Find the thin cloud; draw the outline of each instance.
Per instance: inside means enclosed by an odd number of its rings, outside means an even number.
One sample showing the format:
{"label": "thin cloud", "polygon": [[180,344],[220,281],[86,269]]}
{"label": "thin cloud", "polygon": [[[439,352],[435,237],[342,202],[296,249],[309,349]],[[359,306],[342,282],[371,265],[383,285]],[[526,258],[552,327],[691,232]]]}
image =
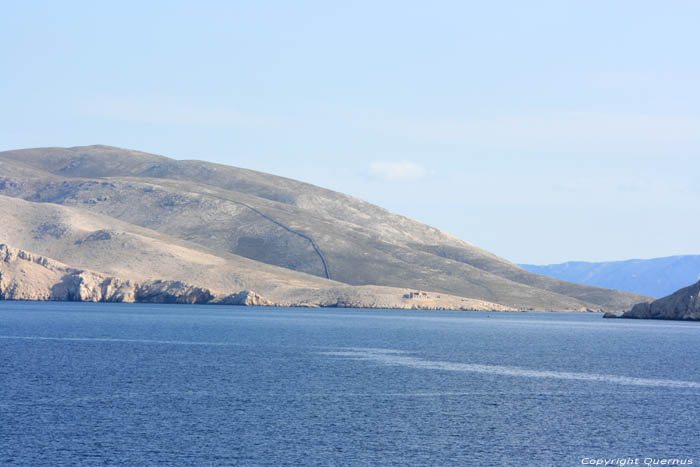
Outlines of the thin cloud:
{"label": "thin cloud", "polygon": [[365,118],[362,126],[398,137],[432,142],[512,150],[551,151],[625,151],[638,154],[652,148],[666,148],[700,144],[700,119],[695,117],[585,112],[545,112],[529,115],[512,115],[473,117],[464,119],[442,118],[425,118],[402,115],[375,114],[372,118]]}
{"label": "thin cloud", "polygon": [[259,127],[268,126],[274,122],[270,119],[224,108],[213,108],[179,99],[162,97],[141,99],[130,97],[102,97],[86,103],[83,109],[88,115],[144,123],[187,125],[214,127]]}
{"label": "thin cloud", "polygon": [[424,178],[427,173],[426,169],[419,164],[406,160],[398,162],[385,162],[375,161],[370,163],[369,173],[372,178],[393,182],[396,181],[415,181]]}

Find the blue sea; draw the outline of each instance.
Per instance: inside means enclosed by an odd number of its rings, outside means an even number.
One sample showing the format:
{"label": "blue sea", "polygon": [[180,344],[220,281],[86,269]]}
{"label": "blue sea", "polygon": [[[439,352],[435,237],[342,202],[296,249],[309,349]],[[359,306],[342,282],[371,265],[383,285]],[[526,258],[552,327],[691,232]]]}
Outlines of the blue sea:
{"label": "blue sea", "polygon": [[700,465],[700,323],[601,319],[601,314],[448,312],[70,303],[0,302],[0,465],[120,465],[137,466],[160,465],[352,465],[507,466],[592,465],[599,460],[654,462],[677,460],[676,465]]}

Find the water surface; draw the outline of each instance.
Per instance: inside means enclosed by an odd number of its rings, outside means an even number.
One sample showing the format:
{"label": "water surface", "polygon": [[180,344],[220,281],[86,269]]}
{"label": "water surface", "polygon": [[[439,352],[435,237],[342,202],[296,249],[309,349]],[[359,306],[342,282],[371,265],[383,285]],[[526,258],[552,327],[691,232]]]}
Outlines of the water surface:
{"label": "water surface", "polygon": [[700,463],[700,366],[700,324],[682,322],[603,320],[599,314],[446,312],[282,309],[207,306],[0,302],[0,464],[44,465],[579,465],[582,458],[640,457],[692,459]]}

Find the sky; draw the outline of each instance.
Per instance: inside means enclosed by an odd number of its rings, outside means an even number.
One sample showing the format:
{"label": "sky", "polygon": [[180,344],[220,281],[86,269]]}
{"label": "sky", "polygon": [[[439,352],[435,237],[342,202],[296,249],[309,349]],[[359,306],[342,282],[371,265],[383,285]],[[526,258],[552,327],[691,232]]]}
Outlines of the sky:
{"label": "sky", "polygon": [[601,261],[700,253],[700,59],[700,1],[682,1],[365,1],[80,2],[68,1],[3,2],[0,18],[0,150],[34,147],[106,144],[184,159],[201,159],[283,175],[346,193],[439,228],[514,262],[544,264],[575,260]]}

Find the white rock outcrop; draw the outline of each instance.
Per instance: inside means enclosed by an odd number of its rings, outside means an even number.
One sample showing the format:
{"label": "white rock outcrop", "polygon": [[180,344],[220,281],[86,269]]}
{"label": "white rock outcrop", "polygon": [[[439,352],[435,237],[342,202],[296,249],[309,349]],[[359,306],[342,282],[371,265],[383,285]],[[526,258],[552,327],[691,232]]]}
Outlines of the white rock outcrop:
{"label": "white rock outcrop", "polygon": [[139,283],[87,270],[73,268],[54,260],[22,250],[13,248],[5,244],[0,244],[0,299],[9,300],[46,300],[69,301],[112,302],[181,303],[208,303],[214,299],[214,294],[207,289],[197,287],[177,281],[148,281]]}
{"label": "white rock outcrop", "polygon": [[328,288],[309,288],[279,287],[274,296],[267,297],[248,289],[226,294],[176,280],[131,280],[85,269],[75,268],[50,258],[0,244],[0,300],[45,300],[68,301],[201,304],[255,306],[286,306],[364,308],[379,309],[517,311],[513,308],[490,302],[442,294],[428,293],[420,300],[409,299],[411,290],[376,286],[340,286]]}

